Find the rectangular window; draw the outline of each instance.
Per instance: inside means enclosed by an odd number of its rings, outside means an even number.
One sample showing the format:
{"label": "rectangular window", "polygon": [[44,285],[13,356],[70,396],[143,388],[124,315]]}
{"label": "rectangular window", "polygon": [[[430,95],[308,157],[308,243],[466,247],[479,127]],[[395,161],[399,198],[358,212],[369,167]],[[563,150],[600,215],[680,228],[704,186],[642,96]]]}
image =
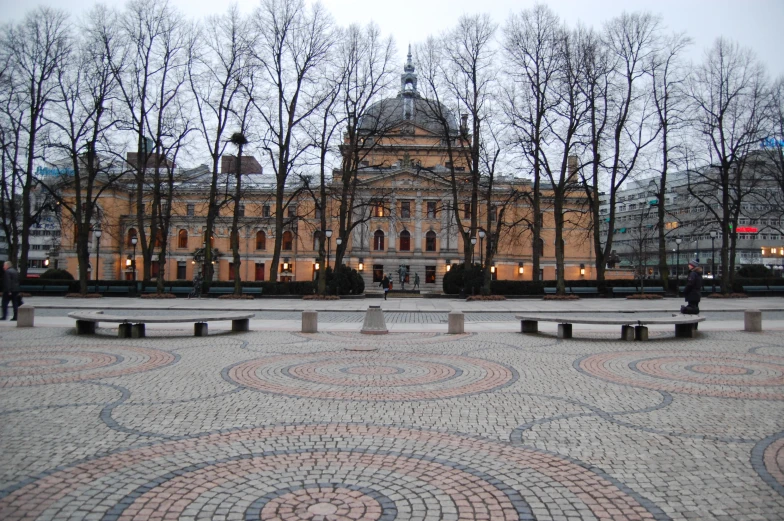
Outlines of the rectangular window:
{"label": "rectangular window", "polygon": [[233,262],[229,262],[229,274],[228,279],[229,281],[233,281],[234,279],[234,272],[235,272],[234,268],[234,264]]}
{"label": "rectangular window", "polygon": [[321,219],[321,215],[322,215],[321,209],[317,207],[314,211],[314,219]]}
{"label": "rectangular window", "polygon": [[255,263],[255,280],[258,281],[264,281],[265,279],[265,264],[263,263]]}
{"label": "rectangular window", "polygon": [[238,208],[238,216],[240,217],[244,217],[245,215],[245,206],[244,204],[240,204]]}
{"label": "rectangular window", "polygon": [[373,282],[379,283],[384,279],[383,265],[373,265]]}
{"label": "rectangular window", "polygon": [[406,219],[410,218],[410,201],[401,201],[400,206],[400,216],[402,219]]}
{"label": "rectangular window", "polygon": [[376,217],[384,217],[385,214],[384,209],[383,201],[377,201],[373,203],[373,216]]}
{"label": "rectangular window", "polygon": [[297,209],[296,205],[292,204],[291,203],[288,207],[288,218],[292,218],[296,217],[297,213]]}
{"label": "rectangular window", "polygon": [[427,204],[427,217],[428,219],[432,219],[436,218],[437,206],[437,202],[435,201],[428,201]]}
{"label": "rectangular window", "polygon": [[402,251],[410,251],[410,236],[411,235],[406,232],[400,234],[399,241],[399,250]]}
{"label": "rectangular window", "polygon": [[269,205],[264,205],[262,208],[262,216],[266,218],[270,217],[271,215],[271,209]]}
{"label": "rectangular window", "polygon": [[186,209],[186,215],[189,216],[194,216],[195,212],[195,205],[193,204],[187,204]]}
{"label": "rectangular window", "polygon": [[491,222],[495,222],[497,218],[497,209],[495,206],[491,206],[489,212],[490,210],[490,218]]}
{"label": "rectangular window", "polygon": [[436,267],[434,266],[426,266],[425,269],[425,283],[429,283],[434,284],[436,281]]}
{"label": "rectangular window", "polygon": [[466,219],[470,219],[471,217],[471,203],[464,203],[464,213],[463,218]]}
{"label": "rectangular window", "polygon": [[178,261],[177,266],[177,279],[180,280],[185,280],[186,278],[186,269],[187,265],[186,261]]}
{"label": "rectangular window", "polygon": [[153,259],[153,260],[151,264],[151,277],[155,278],[159,276],[160,270],[160,264],[157,259]]}

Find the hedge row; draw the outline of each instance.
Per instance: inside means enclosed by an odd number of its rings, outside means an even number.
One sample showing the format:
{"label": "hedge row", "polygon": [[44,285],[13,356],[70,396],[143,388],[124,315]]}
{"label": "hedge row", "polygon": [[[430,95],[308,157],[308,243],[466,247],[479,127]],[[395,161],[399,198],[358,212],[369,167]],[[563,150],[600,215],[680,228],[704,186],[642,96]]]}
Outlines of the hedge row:
{"label": "hedge row", "polygon": [[[241,287],[248,288],[262,287],[262,295],[306,295],[315,293],[315,283],[310,281],[296,282],[279,282],[257,281],[243,282]],[[79,292],[80,288],[79,281],[56,279],[47,279],[42,278],[25,278],[19,283],[26,286],[50,286],[57,285],[69,287],[68,292]],[[137,284],[142,284],[143,287],[153,287],[157,284],[154,280],[144,284],[140,281],[97,281],[91,281],[86,285],[91,286],[95,285],[117,287],[132,287]],[[164,288],[177,287],[192,287],[192,281],[165,281]],[[219,281],[212,283],[211,287],[234,287],[233,281]]]}

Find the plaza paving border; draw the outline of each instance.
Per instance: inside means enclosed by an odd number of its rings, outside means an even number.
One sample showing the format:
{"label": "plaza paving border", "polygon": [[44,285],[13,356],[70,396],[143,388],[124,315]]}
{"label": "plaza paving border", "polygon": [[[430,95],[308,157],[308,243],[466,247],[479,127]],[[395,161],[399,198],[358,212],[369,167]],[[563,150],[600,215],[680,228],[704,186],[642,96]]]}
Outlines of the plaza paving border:
{"label": "plaza paving border", "polygon": [[[546,335],[528,338],[518,333],[404,333],[371,338],[349,331],[312,334],[268,331],[198,338],[165,337],[129,340],[100,336],[86,339],[59,328],[38,327],[31,329],[0,329],[0,378],[42,380],[38,385],[7,387],[0,396],[0,519],[149,519],[153,517],[223,519],[328,519],[330,515],[366,519],[597,519],[779,519],[784,517],[784,365],[784,344],[776,333],[706,332],[687,343],[669,337],[655,344],[626,344],[602,334],[565,343]],[[128,345],[177,357],[175,363],[107,376],[67,355],[84,350],[119,356]],[[259,363],[244,374],[265,386],[283,385],[293,392],[269,394],[238,386],[226,377],[231,368]],[[474,372],[474,383],[511,370],[515,375],[478,392],[454,392],[462,371]],[[73,382],[44,381],[49,373],[72,363]],[[599,377],[579,364],[594,357],[611,377]],[[379,351],[354,355],[342,349],[371,342]],[[401,399],[387,400],[397,388],[411,392]],[[433,393],[447,393],[435,400],[426,399]]]}

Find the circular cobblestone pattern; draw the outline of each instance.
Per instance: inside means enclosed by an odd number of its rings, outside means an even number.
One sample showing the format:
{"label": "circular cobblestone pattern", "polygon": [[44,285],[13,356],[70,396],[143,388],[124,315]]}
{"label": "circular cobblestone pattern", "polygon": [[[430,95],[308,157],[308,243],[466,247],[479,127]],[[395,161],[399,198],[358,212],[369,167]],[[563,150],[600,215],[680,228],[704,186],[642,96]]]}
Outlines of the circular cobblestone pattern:
{"label": "circular cobblestone pattern", "polygon": [[513,383],[519,377],[514,369],[497,363],[475,358],[404,352],[380,353],[363,353],[338,351],[259,358],[240,363],[223,370],[225,378],[243,387],[270,393],[309,398],[360,400],[427,400],[448,398],[490,391]]}
{"label": "circular cobblestone pattern", "polygon": [[170,353],[149,348],[112,345],[104,350],[99,346],[48,346],[34,349],[4,349],[0,354],[0,388],[16,387],[80,381],[119,376],[147,371],[168,365],[176,361],[176,356]]}
{"label": "circular cobblestone pattern", "polygon": [[637,352],[602,353],[585,357],[575,362],[575,367],[582,372],[610,382],[660,391],[718,397],[770,400],[784,400],[784,357],[740,353]]}
{"label": "circular cobblestone pattern", "polygon": [[0,490],[0,516],[4,521],[53,519],[64,513],[91,513],[92,518],[110,520],[186,519],[390,520],[397,519],[456,519],[533,520],[538,511],[553,519],[668,519],[660,509],[613,479],[547,452],[453,434],[386,427],[334,425],[284,426],[234,431],[122,451],[54,471],[9,490]]}

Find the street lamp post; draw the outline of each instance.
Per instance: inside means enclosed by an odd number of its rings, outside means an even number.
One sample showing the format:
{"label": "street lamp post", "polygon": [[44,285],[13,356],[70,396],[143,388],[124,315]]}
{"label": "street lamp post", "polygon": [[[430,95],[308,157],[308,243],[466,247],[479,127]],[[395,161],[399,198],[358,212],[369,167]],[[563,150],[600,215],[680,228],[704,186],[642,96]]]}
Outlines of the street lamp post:
{"label": "street lamp post", "polygon": [[470,241],[472,245],[471,255],[470,264],[473,265],[473,261],[475,246],[477,241],[476,237],[472,236],[470,240]]}
{"label": "street lamp post", "polygon": [[480,229],[478,233],[480,242],[480,268],[483,268],[483,251],[482,242],[485,236],[485,231]]}
{"label": "street lamp post", "polygon": [[716,270],[715,255],[714,242],[718,234],[716,230],[710,231],[711,243],[711,261],[712,265],[711,269],[712,281],[712,292],[716,293],[715,292],[715,284]]}
{"label": "street lamp post", "polygon": [[100,240],[102,233],[102,231],[99,226],[94,229],[94,235],[96,239],[96,260],[95,281],[97,282],[99,279],[99,267],[100,245]]}
{"label": "street lamp post", "polygon": [[331,229],[329,229],[325,231],[325,236],[327,237],[328,245],[327,260],[326,265],[327,269],[329,267],[330,255],[331,238],[333,233]]}
{"label": "street lamp post", "polygon": [[[343,241],[341,237],[337,237],[336,240],[336,247],[339,249]],[[336,250],[336,264],[337,262],[337,254],[338,250]]]}
{"label": "street lamp post", "polygon": [[680,267],[679,258],[680,260],[679,254],[680,244],[682,243],[682,239],[678,237],[675,240],[676,245],[677,249],[676,258],[676,280],[679,280],[680,274]]}
{"label": "street lamp post", "polygon": [[132,265],[133,279],[134,283],[136,280],[136,247],[138,240],[137,236],[135,235],[131,237],[131,243],[133,247],[133,256]]}

